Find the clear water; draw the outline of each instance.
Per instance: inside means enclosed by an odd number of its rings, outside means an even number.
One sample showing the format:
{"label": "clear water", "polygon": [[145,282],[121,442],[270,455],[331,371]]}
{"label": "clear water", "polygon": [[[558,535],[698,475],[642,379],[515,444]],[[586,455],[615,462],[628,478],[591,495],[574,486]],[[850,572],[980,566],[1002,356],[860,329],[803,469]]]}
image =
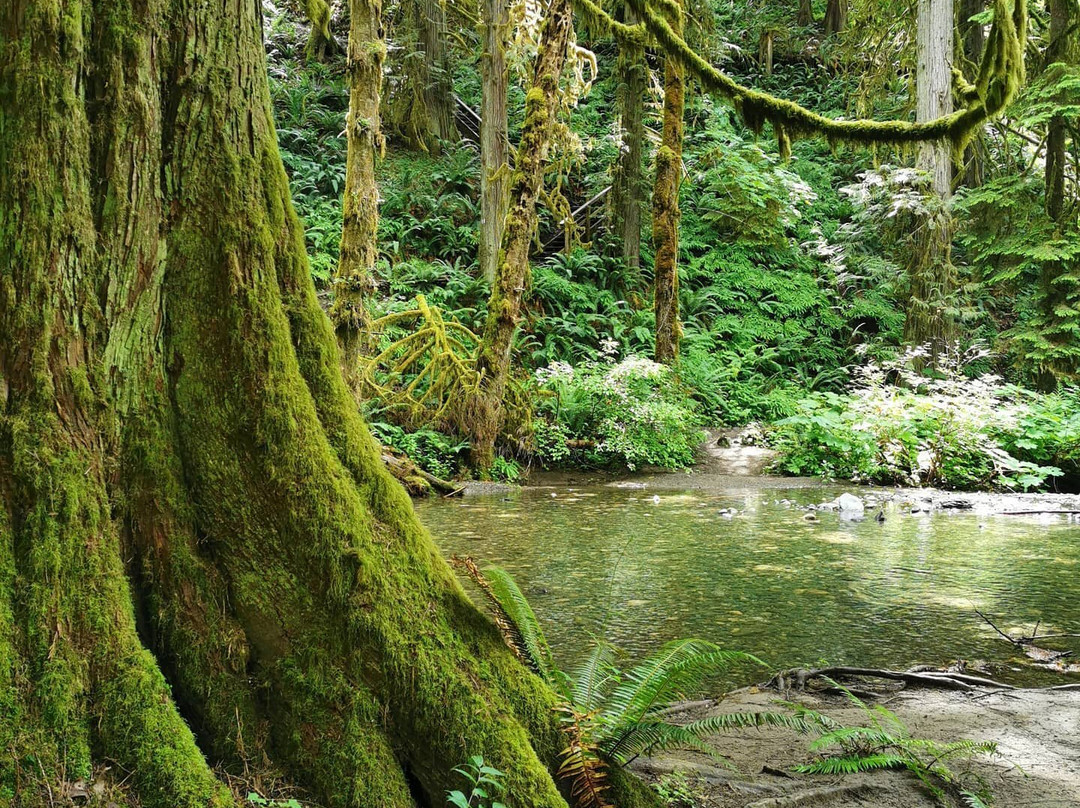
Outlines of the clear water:
{"label": "clear water", "polygon": [[[821,663],[884,667],[948,663],[959,658],[1004,663],[1001,678],[1022,679],[1013,649],[974,613],[978,608],[1007,630],[1029,630],[1040,620],[1043,632],[1080,632],[1080,524],[1065,517],[1024,518],[963,513],[912,515],[886,504],[884,521],[842,522],[836,513],[822,512],[816,524],[804,520],[802,510],[777,500],[806,504],[830,500],[841,491],[825,488],[660,492],[599,487],[527,489],[516,493],[417,503],[417,510],[446,555],[460,554],[507,568],[527,594],[560,661],[567,666],[586,650],[591,634],[602,634],[634,659],[669,640],[690,635],[756,654],[775,667]],[[739,509],[732,519],[718,514],[721,508]]]}

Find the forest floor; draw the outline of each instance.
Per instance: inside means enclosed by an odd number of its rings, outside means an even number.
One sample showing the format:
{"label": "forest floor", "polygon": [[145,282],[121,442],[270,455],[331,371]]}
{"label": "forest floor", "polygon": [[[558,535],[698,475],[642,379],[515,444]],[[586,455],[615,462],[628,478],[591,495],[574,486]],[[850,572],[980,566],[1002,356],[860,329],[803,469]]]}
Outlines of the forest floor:
{"label": "forest floor", "polygon": [[[917,688],[883,692],[878,701],[894,713],[909,727],[912,737],[946,742],[965,738],[998,742],[1000,755],[954,765],[954,771],[969,771],[987,781],[998,808],[1075,808],[1080,805],[1080,690],[1029,689],[969,692]],[[790,730],[769,728],[727,732],[712,741],[730,760],[731,768],[721,767],[707,757],[692,752],[673,752],[634,762],[633,769],[653,781],[677,772],[684,775],[701,808],[838,808],[845,806],[872,808],[928,808],[937,804],[915,776],[905,771],[878,771],[845,776],[799,775],[789,773],[793,766],[809,761],[808,739]],[[716,702],[689,704],[689,709],[670,718],[681,723],[724,712],[776,710],[779,692],[751,687],[733,693]],[[792,698],[849,726],[865,724],[865,714],[842,696],[804,692]]]}

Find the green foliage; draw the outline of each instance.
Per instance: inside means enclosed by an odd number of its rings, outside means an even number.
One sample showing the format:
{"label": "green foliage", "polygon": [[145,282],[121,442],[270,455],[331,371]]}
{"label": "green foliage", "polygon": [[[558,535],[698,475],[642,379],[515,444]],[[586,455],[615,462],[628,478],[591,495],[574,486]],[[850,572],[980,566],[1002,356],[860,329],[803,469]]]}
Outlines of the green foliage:
{"label": "green foliage", "polygon": [[431,474],[442,479],[452,479],[460,474],[464,466],[468,449],[468,442],[430,428],[422,428],[410,431],[396,424],[373,420],[368,423],[374,436],[382,443],[406,454],[417,466]]}
{"label": "green foliage", "polygon": [[828,679],[831,684],[844,692],[850,702],[861,710],[865,718],[865,725],[845,726],[825,715],[797,703],[786,703],[797,717],[813,728],[818,737],[810,743],[810,751],[819,755],[813,762],[796,767],[796,771],[804,773],[839,775],[884,769],[906,769],[919,779],[942,806],[983,806],[991,800],[988,787],[967,772],[955,772],[952,766],[957,762],[998,753],[997,744],[991,741],[962,740],[943,742],[914,738],[905,724],[896,714],[881,705],[868,705],[844,687]]}
{"label": "green foliage", "polygon": [[522,592],[508,573],[498,568],[479,569],[467,558],[460,563],[489,599],[497,626],[516,655],[562,697],[568,743],[564,750],[561,772],[572,780],[574,793],[582,795],[582,804],[602,805],[603,769],[606,765],[624,766],[640,756],[674,748],[689,748],[717,759],[723,756],[705,739],[727,729],[772,726],[780,726],[807,732],[811,725],[801,717],[778,713],[745,713],[718,715],[681,725],[667,721],[668,707],[696,693],[722,672],[738,664],[764,665],[757,657],[700,640],[684,639],[670,642],[625,671],[615,665],[615,648],[597,637],[587,657],[571,672],[560,671],[555,665],[542,628]]}
{"label": "green foliage", "polygon": [[[1075,453],[1075,434],[1059,435],[1054,425],[1061,422],[1066,405],[1064,399],[1034,410],[1018,389],[989,374],[968,379],[961,367],[981,354],[942,359],[934,376],[916,374],[910,367],[924,355],[919,351],[910,351],[894,362],[864,367],[858,374],[859,382],[850,394],[816,393],[799,402],[800,414],[780,421],[771,441],[783,453],[778,466],[789,473],[892,484],[927,485],[964,489],[990,487],[1030,489],[1042,486],[1048,479],[1063,473],[1054,466],[1038,464],[1055,455],[1070,456]],[[1024,429],[1040,426],[1030,441],[1024,437]],[[1022,460],[1010,453],[1009,449],[1023,450],[1023,456],[1038,460]]]}
{"label": "green foliage", "polygon": [[273,799],[264,797],[256,792],[250,792],[246,798],[247,805],[260,806],[267,808],[304,808],[301,802],[293,798],[281,799]]}
{"label": "green foliage", "polygon": [[482,756],[471,756],[468,762],[454,769],[466,781],[468,794],[461,790],[448,791],[446,804],[455,808],[507,808],[497,797],[505,789],[502,781],[503,773],[493,767],[486,765]]}
{"label": "green foliage", "polygon": [[653,787],[667,808],[695,808],[701,803],[703,796],[700,789],[690,782],[686,775],[680,772],[675,772],[660,777]]}
{"label": "green foliage", "polygon": [[557,462],[567,458],[567,440],[585,444],[588,461],[602,465],[621,464],[631,469],[647,464],[673,468],[687,467],[694,461],[696,449],[703,439],[700,410],[671,368],[631,355],[617,364],[612,358],[584,363],[576,368],[564,363],[556,363],[537,371],[536,376],[540,390],[549,395],[540,399],[536,410],[537,422],[544,421],[544,426],[534,428],[541,460]]}

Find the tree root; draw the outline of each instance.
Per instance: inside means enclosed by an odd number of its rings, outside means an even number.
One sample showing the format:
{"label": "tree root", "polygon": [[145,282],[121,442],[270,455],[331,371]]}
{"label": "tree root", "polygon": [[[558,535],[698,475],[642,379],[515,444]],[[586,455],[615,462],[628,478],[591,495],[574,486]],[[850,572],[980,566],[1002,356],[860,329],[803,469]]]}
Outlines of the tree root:
{"label": "tree root", "polygon": [[1015,689],[1012,685],[1004,684],[987,678],[958,673],[951,673],[936,671],[896,671],[880,669],[849,667],[830,667],[818,669],[795,668],[780,672],[770,679],[766,686],[779,690],[803,690],[810,679],[827,677],[831,678],[862,677],[886,679],[927,687],[957,690],[969,692],[981,687],[988,687],[1010,690]]}
{"label": "tree root", "polygon": [[768,798],[751,803],[745,808],[801,808],[808,806],[827,804],[836,804],[837,798],[852,799],[860,799],[887,792],[888,788],[878,785],[864,784],[853,786],[838,786],[817,788],[789,795]]}

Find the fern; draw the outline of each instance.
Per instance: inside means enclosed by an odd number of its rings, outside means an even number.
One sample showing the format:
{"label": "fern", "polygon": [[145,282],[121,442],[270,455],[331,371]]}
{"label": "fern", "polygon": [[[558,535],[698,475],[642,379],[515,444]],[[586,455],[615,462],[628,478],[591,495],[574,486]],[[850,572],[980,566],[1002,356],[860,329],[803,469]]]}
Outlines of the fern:
{"label": "fern", "polygon": [[[906,769],[919,779],[942,806],[954,805],[956,799],[964,800],[969,807],[985,806],[989,796],[963,787],[964,777],[950,769],[946,762],[997,754],[997,745],[993,742],[964,739],[945,743],[912,737],[907,727],[897,715],[881,705],[869,706],[847,689],[831,680],[826,681],[843,692],[851,704],[859,708],[867,720],[864,726],[843,726],[817,712],[789,703],[785,704],[795,710],[796,717],[818,732],[818,737],[809,746],[811,752],[827,752],[815,760],[795,767],[799,773],[838,775],[885,769]],[[837,752],[827,753],[830,748],[835,748]]]}

